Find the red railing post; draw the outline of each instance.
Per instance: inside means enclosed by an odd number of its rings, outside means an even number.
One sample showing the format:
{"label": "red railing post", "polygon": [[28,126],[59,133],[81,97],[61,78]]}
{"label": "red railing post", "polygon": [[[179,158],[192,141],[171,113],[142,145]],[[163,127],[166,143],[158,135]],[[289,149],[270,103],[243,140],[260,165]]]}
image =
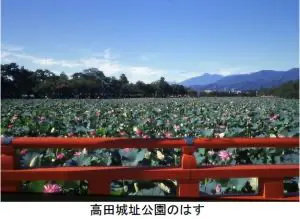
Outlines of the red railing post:
{"label": "red railing post", "polygon": [[[6,137],[2,139],[1,144],[1,169],[4,170],[13,170],[17,168],[18,166],[18,161],[16,157],[15,148],[11,145],[13,138],[11,137]],[[18,192],[20,189],[21,182],[11,181],[5,180],[5,178],[1,176],[1,192]]]}
{"label": "red railing post", "polygon": [[105,178],[99,179],[101,178],[93,178],[88,180],[88,193],[92,195],[110,195],[111,189],[111,181],[109,179]]}
{"label": "red railing post", "polygon": [[263,197],[267,199],[270,198],[283,198],[284,196],[284,189],[283,178],[259,178],[258,181],[259,194],[263,196]]}
{"label": "red railing post", "polygon": [[[197,180],[188,179],[186,180],[178,180],[178,193],[179,197],[199,197],[199,181]],[[191,145],[193,144],[192,139],[187,139],[187,142],[188,146],[186,146],[182,147],[182,152],[181,167],[184,169],[193,169],[197,168],[196,160],[194,155],[193,154],[195,150]]]}

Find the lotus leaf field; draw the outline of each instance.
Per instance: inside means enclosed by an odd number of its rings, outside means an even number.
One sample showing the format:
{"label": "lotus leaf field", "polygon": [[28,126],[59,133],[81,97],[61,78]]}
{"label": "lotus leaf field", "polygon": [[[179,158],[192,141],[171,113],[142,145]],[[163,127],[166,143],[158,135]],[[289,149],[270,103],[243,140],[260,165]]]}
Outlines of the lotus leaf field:
{"label": "lotus leaf field", "polygon": [[[253,138],[262,137],[294,137],[299,138],[299,101],[279,98],[265,97],[245,98],[247,97],[217,98],[209,98],[127,99],[105,100],[91,100],[87,99],[71,100],[36,99],[32,100],[2,100],[1,127],[1,136],[51,136],[67,138],[78,137],[117,137],[140,138],[175,138],[188,136],[216,138],[231,137],[249,137]],[[132,148],[118,149],[100,148],[96,150],[83,150],[59,149],[43,149],[39,150],[25,149],[19,150],[21,168],[29,168],[67,166],[153,166],[179,166],[181,154],[180,149],[136,149]],[[226,150],[215,150],[199,149],[195,154],[198,166],[209,165],[261,164],[299,163],[299,149],[253,149],[249,148],[243,149],[230,148]],[[111,187],[113,195],[175,195],[177,182],[170,179],[159,181],[116,181],[112,183]],[[208,179],[199,183],[199,191],[211,195],[239,193],[255,193],[257,189],[257,179],[250,178],[248,179]],[[58,181],[48,182],[44,181],[30,182],[25,181],[23,185],[23,190],[33,192],[58,192],[74,194],[87,194],[88,181],[63,182]],[[292,192],[299,191],[298,178],[293,178],[285,180],[285,192]]]}

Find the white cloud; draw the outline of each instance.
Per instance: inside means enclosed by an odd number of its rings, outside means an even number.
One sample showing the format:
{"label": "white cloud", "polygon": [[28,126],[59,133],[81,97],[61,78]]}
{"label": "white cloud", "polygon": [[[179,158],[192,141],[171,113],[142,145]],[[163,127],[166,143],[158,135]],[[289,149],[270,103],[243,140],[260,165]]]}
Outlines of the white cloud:
{"label": "white cloud", "polygon": [[[120,73],[125,73],[131,83],[140,80],[146,82],[152,82],[159,79],[160,77],[164,77],[168,81],[174,81],[179,82],[193,77],[202,75],[204,71],[192,71],[168,70],[153,68],[149,66],[141,65],[130,65],[121,63],[120,55],[112,55],[111,49],[107,49],[102,52],[94,53],[90,56],[72,60],[60,60],[49,57],[40,57],[25,53],[22,47],[2,45],[1,58],[1,62],[16,62],[25,66],[34,64],[33,68],[48,68],[49,70],[60,69],[59,72],[73,73],[85,69],[94,67],[104,72],[108,76],[114,76],[119,77]],[[227,75],[239,73],[240,68],[217,68],[204,72],[217,73]],[[140,59],[148,60],[147,56],[139,56]]]}
{"label": "white cloud", "polygon": [[46,65],[51,66],[57,63],[52,59],[50,58],[45,58],[43,59],[34,59],[32,60],[34,64],[35,63],[41,65]]}
{"label": "white cloud", "polygon": [[64,71],[55,70],[51,70],[51,72],[53,72],[55,74],[59,75]]}
{"label": "white cloud", "polygon": [[168,73],[169,72],[164,70],[158,69],[154,69],[149,67],[143,66],[129,66],[124,68],[125,72],[129,72],[130,74],[129,76],[132,81],[135,81],[140,80],[146,82],[152,82],[159,79],[161,77],[166,77],[166,76]]}
{"label": "white cloud", "polygon": [[102,71],[108,76],[114,76],[118,77],[121,73],[125,73],[131,82],[135,82],[139,80],[146,82],[151,82],[158,79],[163,76],[169,73],[165,70],[155,69],[147,66],[125,65],[120,63],[119,59],[115,58],[118,56],[112,56],[110,48],[106,49],[103,53],[97,53],[90,57],[73,60],[58,60],[51,58],[40,57],[32,55],[26,53],[21,50],[17,50],[16,47],[9,47],[5,46],[1,54],[1,60],[4,62],[21,61],[30,62],[36,65],[36,68],[48,68],[53,67],[57,69],[57,67],[61,67],[63,71],[70,72],[79,71],[83,69],[94,67]]}
{"label": "white cloud", "polygon": [[24,50],[24,49],[23,47],[10,44],[1,44],[1,50],[6,50],[12,52],[19,52]]}
{"label": "white cloud", "polygon": [[225,76],[231,75],[234,74],[239,74],[241,69],[242,68],[221,68],[223,69],[219,69],[218,68],[217,73],[222,75]]}
{"label": "white cloud", "polygon": [[9,58],[10,54],[10,53],[5,51],[1,51],[1,62],[12,62],[13,60]]}
{"label": "white cloud", "polygon": [[[80,66],[80,67],[85,68],[95,67],[99,69],[104,72],[107,76],[115,76],[122,72],[122,71],[124,68],[124,66],[123,66],[116,61],[108,60],[110,59],[100,58],[88,58],[84,59],[80,59],[78,62]],[[105,57],[108,58],[110,54],[106,54]]]}

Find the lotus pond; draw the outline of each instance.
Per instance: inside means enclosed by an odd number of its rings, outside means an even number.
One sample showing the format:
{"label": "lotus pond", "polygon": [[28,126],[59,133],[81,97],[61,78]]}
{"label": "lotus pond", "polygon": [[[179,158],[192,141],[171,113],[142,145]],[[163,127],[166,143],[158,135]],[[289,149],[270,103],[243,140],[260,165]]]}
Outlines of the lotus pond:
{"label": "lotus pond", "polygon": [[[117,137],[140,138],[173,138],[189,136],[214,138],[233,137],[268,137],[272,138],[281,137],[294,137],[299,138],[299,100],[260,97],[254,98],[237,97],[229,98],[217,98],[148,99],[88,100],[55,100],[51,99],[31,100],[2,100],[1,111],[1,135],[8,136],[51,136],[68,138],[75,137]],[[45,148],[40,150],[24,149],[18,152],[20,159],[20,168],[56,167],[63,166],[179,166],[181,155],[181,149],[136,149],[132,148],[118,149],[100,148],[96,150],[49,149]],[[199,149],[195,154],[198,166],[209,165],[263,164],[294,163],[299,163],[299,149],[256,149],[248,148],[242,149],[230,148],[226,150],[215,150]],[[169,179],[158,181],[125,181],[121,180],[111,183],[111,190],[113,195],[176,195],[177,180]],[[245,193],[255,193],[257,189],[257,180],[252,178],[246,179],[207,179],[199,184],[199,192],[211,195]],[[88,181],[78,181],[65,182],[57,181],[41,181],[31,182],[25,181],[23,185],[23,191],[36,192],[60,192],[74,194],[87,194]],[[294,192],[299,191],[298,178],[286,179],[285,184],[285,192]]]}

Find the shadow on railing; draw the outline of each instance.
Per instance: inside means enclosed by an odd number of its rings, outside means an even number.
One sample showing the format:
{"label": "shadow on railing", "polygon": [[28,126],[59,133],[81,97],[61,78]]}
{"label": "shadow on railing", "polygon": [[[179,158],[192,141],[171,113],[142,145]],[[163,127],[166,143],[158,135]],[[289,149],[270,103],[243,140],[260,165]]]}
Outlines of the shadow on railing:
{"label": "shadow on railing", "polygon": [[[225,166],[213,166],[197,168],[196,161],[193,152],[198,148],[216,148],[220,149],[229,147],[242,148],[257,147],[264,148],[268,147],[281,148],[292,148],[299,147],[299,138],[230,138],[214,139],[196,138],[174,139],[139,139],[117,138],[62,138],[46,137],[42,138],[22,137],[14,138],[3,138],[1,150],[1,163],[2,167],[1,176],[1,192],[16,192],[20,191],[20,181],[25,180],[88,180],[88,188],[89,194],[102,195],[110,195],[110,185],[113,180],[127,179],[132,180],[149,180],[176,179],[178,183],[178,187],[177,195],[180,197],[189,197],[194,198],[199,197],[200,200],[263,200],[276,200],[299,201],[299,195],[284,195],[284,177],[299,177],[299,164],[271,165],[247,165]],[[18,169],[18,158],[15,153],[17,148],[115,148],[182,148],[182,152],[181,167],[176,168],[162,167],[155,168],[135,167],[66,167],[46,168],[28,169],[22,170]],[[237,178],[252,177],[258,178],[259,186],[259,190],[257,195],[239,196],[224,196],[208,197],[200,196],[199,187],[199,181],[208,178]]]}

